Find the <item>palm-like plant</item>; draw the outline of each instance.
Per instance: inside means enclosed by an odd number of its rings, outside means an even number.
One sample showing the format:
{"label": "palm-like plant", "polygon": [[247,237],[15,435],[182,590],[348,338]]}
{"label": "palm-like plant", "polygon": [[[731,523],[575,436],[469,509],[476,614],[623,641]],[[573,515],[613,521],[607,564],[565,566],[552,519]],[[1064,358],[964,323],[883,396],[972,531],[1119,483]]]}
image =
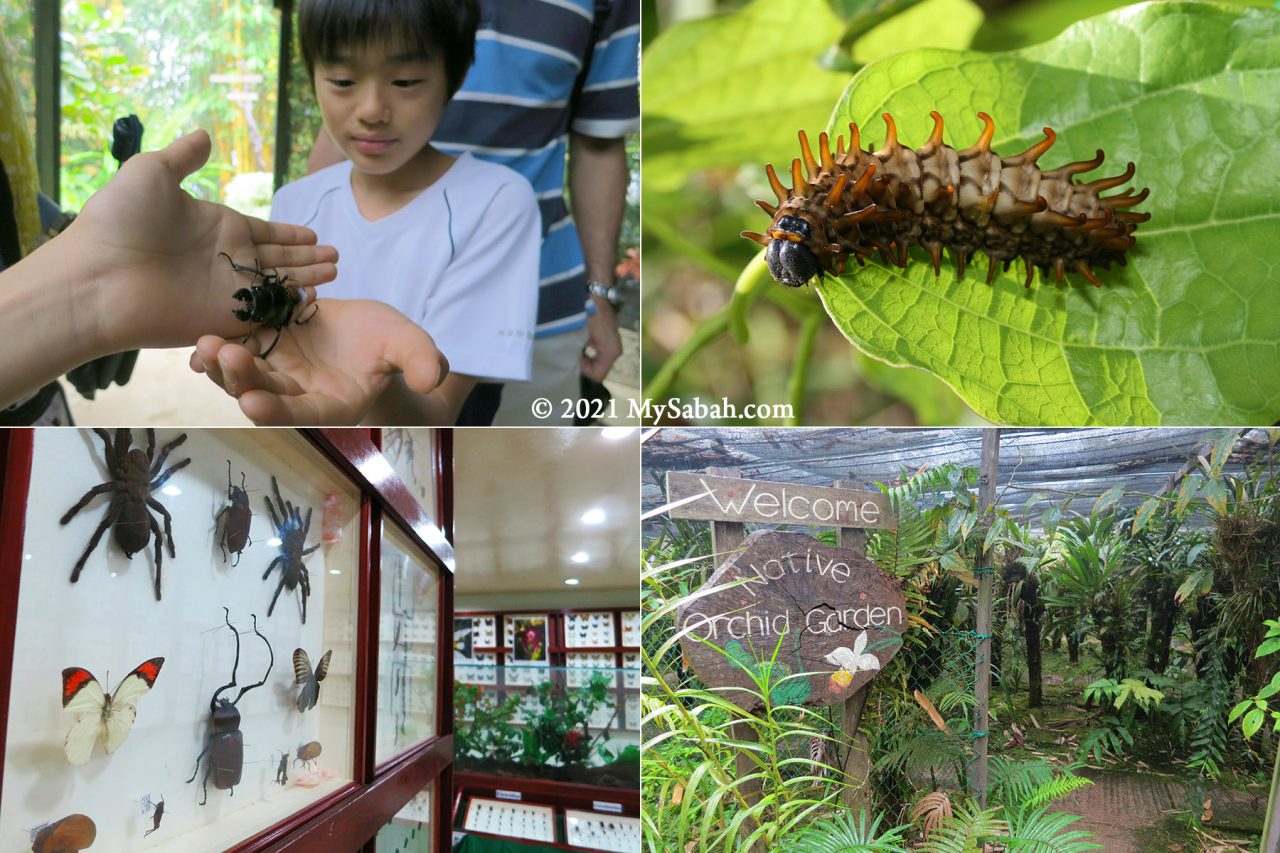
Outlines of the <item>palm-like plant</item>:
{"label": "palm-like plant", "polygon": [[1141,574],[1133,570],[1128,561],[1129,541],[1121,534],[1119,518],[1113,510],[1099,515],[1077,516],[1064,523],[1060,531],[1062,555],[1053,573],[1055,588],[1051,596],[1044,596],[1050,605],[1087,613],[1092,623],[1092,630],[1100,641],[1106,676],[1117,679],[1124,677],[1128,617],[1132,604],[1131,598],[1141,581]]}

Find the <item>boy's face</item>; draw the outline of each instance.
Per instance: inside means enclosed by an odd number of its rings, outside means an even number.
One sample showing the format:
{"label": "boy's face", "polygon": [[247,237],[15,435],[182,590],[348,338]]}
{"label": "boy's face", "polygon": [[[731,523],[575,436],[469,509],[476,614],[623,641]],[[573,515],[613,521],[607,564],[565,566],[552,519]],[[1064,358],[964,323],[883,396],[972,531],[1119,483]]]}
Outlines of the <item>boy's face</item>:
{"label": "boy's face", "polygon": [[397,172],[425,148],[437,126],[448,100],[446,77],[442,58],[438,54],[427,57],[379,47],[352,48],[349,54],[327,63],[316,63],[314,84],[325,127],[355,168],[368,174],[387,175]]}

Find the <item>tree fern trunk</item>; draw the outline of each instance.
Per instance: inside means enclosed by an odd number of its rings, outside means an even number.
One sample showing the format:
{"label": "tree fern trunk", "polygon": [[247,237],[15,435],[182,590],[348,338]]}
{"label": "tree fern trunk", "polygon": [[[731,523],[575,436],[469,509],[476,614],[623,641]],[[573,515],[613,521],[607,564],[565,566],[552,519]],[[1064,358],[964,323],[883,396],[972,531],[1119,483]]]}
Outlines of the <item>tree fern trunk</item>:
{"label": "tree fern trunk", "polygon": [[1041,618],[1044,612],[1044,607],[1039,600],[1039,579],[1034,575],[1030,575],[1023,583],[1021,594],[1024,607],[1023,621],[1028,675],[1028,706],[1032,708],[1041,707],[1042,701],[1041,634]]}

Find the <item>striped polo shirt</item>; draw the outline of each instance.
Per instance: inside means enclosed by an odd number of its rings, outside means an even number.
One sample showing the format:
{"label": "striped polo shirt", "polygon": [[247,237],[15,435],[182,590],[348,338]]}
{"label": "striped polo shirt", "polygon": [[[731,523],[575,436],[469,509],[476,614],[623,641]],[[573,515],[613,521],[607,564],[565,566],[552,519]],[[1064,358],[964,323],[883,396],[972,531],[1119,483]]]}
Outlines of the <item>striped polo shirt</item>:
{"label": "striped polo shirt", "polygon": [[[564,195],[569,130],[593,137],[618,138],[639,128],[638,78],[639,0],[481,0],[481,18],[476,45],[476,60],[462,86],[448,106],[432,141],[439,149],[455,155],[465,151],[516,170],[532,183],[543,219],[537,337],[547,337],[581,328],[586,324],[584,261],[578,238]],[[587,55],[592,57],[576,108],[570,116],[570,101]],[[597,5],[602,19],[594,45],[590,44]]]}

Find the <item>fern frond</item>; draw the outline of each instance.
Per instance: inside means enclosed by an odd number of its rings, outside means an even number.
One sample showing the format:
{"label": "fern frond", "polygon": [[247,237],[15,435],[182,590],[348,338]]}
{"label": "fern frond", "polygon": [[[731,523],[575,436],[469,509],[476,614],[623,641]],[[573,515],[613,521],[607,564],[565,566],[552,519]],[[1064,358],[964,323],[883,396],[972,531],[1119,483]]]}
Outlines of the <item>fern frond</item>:
{"label": "fern frond", "polygon": [[1023,807],[1029,809],[1037,809],[1063,798],[1080,789],[1093,783],[1089,779],[1069,774],[1062,774],[1048,780],[1039,785],[1026,797],[1020,802]]}
{"label": "fern frond", "polygon": [[944,819],[935,831],[933,837],[917,849],[922,853],[974,853],[983,849],[983,844],[988,840],[1004,837],[1007,833],[1007,823],[999,817],[1000,809],[997,805],[979,812],[964,806],[958,806],[951,817]]}
{"label": "fern frond", "polygon": [[868,826],[866,811],[860,811],[856,817],[852,812],[846,812],[812,823],[786,845],[778,848],[801,853],[908,853],[904,833],[907,827],[903,826],[890,828],[878,835],[881,817],[877,816]]}
{"label": "fern frond", "polygon": [[927,794],[920,798],[910,812],[910,819],[914,822],[923,818],[923,838],[927,840],[936,827],[945,819],[953,816],[953,808],[949,795],[944,791],[939,790]]}
{"label": "fern frond", "polygon": [[[1088,851],[1102,849],[1102,845],[1094,842],[1092,833],[1082,830],[1068,831],[1068,826],[1082,818],[1077,816],[1058,812],[1047,812],[1042,807],[1009,815],[1009,837],[1002,840],[1008,851],[1025,851],[1029,853],[1084,853]],[[1078,777],[1066,777],[1082,781]]]}

